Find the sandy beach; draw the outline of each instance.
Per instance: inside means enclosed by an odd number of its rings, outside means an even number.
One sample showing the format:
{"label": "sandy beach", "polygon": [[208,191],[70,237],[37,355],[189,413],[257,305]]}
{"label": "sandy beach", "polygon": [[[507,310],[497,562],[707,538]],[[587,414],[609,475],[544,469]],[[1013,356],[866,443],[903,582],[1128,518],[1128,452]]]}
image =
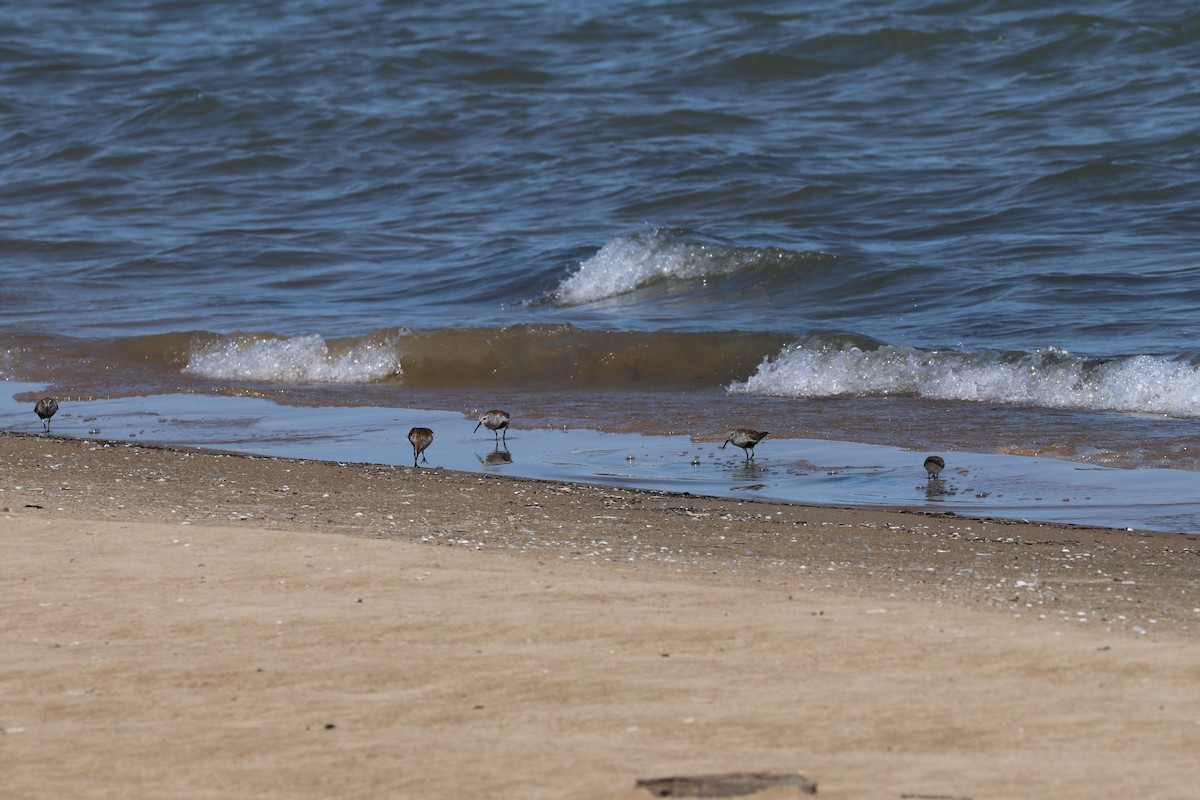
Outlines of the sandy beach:
{"label": "sandy beach", "polygon": [[[1200,745],[1200,543],[1183,535],[932,516],[900,510],[810,508],[384,466],[313,462],[0,433],[0,539],[3,543],[0,738],[5,797],[308,798],[646,798],[637,779],[747,771],[798,772],[819,783],[819,796],[838,798],[1194,798]],[[756,797],[799,796],[782,786]]]}

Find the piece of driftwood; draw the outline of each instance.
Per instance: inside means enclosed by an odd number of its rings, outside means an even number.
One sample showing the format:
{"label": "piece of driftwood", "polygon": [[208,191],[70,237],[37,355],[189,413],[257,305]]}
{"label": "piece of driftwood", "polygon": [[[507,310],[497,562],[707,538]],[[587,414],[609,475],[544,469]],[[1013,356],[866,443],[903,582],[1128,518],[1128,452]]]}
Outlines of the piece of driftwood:
{"label": "piece of driftwood", "polygon": [[637,780],[636,785],[657,797],[731,797],[749,795],[779,786],[796,786],[801,793],[816,794],[817,783],[798,773],[774,773],[756,772],[752,773],[732,773],[673,777]]}

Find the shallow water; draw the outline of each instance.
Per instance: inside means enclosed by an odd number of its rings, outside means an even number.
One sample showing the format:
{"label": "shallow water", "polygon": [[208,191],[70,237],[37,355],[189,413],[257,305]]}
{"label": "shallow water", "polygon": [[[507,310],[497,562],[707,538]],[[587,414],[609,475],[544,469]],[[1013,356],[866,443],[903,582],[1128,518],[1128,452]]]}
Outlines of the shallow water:
{"label": "shallow water", "polygon": [[[926,453],[887,446],[772,436],[760,443],[751,462],[737,448],[683,436],[607,433],[584,428],[514,428],[500,445],[486,429],[473,432],[475,420],[460,413],[424,409],[365,407],[344,408],[283,406],[260,398],[159,395],[66,405],[52,421],[52,433],[107,442],[154,443],[204,447],[273,456],[411,466],[412,449],[404,437],[411,426],[431,427],[436,439],[427,452],[428,467],[716,496],[776,500],[806,504],[903,507],[984,516],[1200,533],[1200,500],[1184,499],[1200,497],[1200,472],[1161,469],[1120,470],[1050,459],[965,452],[943,452],[948,464],[939,481],[927,481],[922,464]],[[0,403],[0,428],[34,433],[42,428],[28,403]],[[7,383],[1,390],[19,392],[29,388]]]}

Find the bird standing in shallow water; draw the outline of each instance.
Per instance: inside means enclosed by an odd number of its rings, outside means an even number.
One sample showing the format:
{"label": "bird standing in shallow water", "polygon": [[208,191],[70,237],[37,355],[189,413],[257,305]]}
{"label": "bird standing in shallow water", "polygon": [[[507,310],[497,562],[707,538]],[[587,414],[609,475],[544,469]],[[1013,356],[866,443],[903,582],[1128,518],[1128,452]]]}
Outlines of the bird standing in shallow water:
{"label": "bird standing in shallow water", "polygon": [[58,403],[54,398],[44,397],[35,403],[35,414],[42,420],[45,432],[49,432],[50,428],[50,418],[57,412],[59,407]]}
{"label": "bird standing in shallow water", "polygon": [[728,432],[726,442],[719,449],[724,449],[726,445],[731,443],[745,451],[747,461],[754,457],[754,446],[769,434],[765,431],[761,432],[746,428],[739,428]]}
{"label": "bird standing in shallow water", "polygon": [[415,427],[410,430],[407,437],[413,447],[414,453],[414,467],[418,466],[418,456],[421,456],[428,464],[427,458],[423,455],[425,450],[433,442],[433,433],[431,429],[420,427]]}
{"label": "bird standing in shallow water", "polygon": [[500,434],[495,432],[503,431],[504,435],[504,440],[506,443],[506,433],[510,420],[510,414],[506,411],[496,409],[489,411],[479,417],[479,422],[473,432],[477,432],[480,426],[484,426],[493,431],[499,440]]}
{"label": "bird standing in shallow water", "polygon": [[928,479],[932,480],[937,478],[939,474],[945,466],[945,462],[943,458],[939,456],[928,456],[924,462],[924,466],[928,474]]}

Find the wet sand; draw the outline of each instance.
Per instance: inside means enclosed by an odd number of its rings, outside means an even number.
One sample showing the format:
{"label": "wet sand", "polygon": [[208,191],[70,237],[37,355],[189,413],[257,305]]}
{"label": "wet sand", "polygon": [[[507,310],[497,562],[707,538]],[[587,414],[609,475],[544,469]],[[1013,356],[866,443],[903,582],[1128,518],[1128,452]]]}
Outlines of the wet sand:
{"label": "wet sand", "polygon": [[[707,498],[400,467],[312,462],[0,433],[0,539],[3,543],[0,744],[6,797],[400,797],[643,798],[636,779],[739,771],[801,772],[827,797],[1193,797],[1200,774],[1193,755],[1200,746],[1200,541],[1181,535],[967,519],[879,509],[834,509]],[[780,787],[758,797],[797,796]]]}

